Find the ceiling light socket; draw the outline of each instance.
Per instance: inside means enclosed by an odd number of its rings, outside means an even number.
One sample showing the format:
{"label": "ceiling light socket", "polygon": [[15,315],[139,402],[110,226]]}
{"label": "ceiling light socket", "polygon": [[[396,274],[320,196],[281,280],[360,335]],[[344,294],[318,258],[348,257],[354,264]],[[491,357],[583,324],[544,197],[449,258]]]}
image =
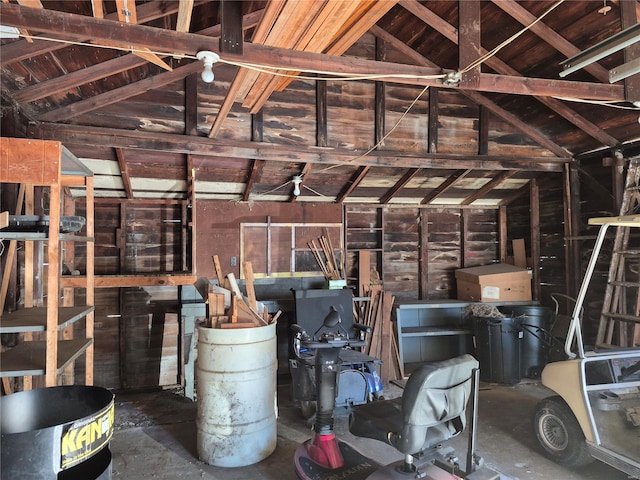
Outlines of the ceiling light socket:
{"label": "ceiling light socket", "polygon": [[300,175],[295,175],[297,176],[293,176],[292,181],[294,184],[293,196],[299,196],[301,192],[300,187],[301,182],[302,184],[302,176]]}
{"label": "ceiling light socket", "polygon": [[201,76],[202,80],[207,83],[213,82],[214,78],[214,74],[212,68],[214,63],[218,62],[220,58],[218,54],[214,52],[208,51],[198,51],[196,57],[197,59],[203,62],[203,70]]}

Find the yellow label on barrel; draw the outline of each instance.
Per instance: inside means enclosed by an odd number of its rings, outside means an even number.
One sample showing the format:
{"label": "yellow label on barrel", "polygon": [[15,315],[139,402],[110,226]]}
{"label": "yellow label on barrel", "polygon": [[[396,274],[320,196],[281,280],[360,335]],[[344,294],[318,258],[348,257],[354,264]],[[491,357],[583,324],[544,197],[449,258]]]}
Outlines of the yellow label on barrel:
{"label": "yellow label on barrel", "polygon": [[72,424],[62,435],[61,444],[61,470],[69,468],[82,462],[101,450],[109,441],[113,433],[114,425],[114,418],[115,414],[113,400],[109,405],[97,413]]}

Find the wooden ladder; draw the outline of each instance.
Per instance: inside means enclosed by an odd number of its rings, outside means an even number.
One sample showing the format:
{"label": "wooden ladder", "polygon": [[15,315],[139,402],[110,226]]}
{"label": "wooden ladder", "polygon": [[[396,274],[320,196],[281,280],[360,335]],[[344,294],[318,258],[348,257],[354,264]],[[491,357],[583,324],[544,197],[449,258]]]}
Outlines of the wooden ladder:
{"label": "wooden ladder", "polygon": [[[640,344],[640,243],[636,240],[630,246],[630,227],[617,227],[616,233],[608,276],[608,280],[596,338],[596,345],[601,348],[622,347],[630,347]],[[630,160],[627,172],[624,192],[620,210],[620,216],[640,213],[640,158],[635,158]]]}

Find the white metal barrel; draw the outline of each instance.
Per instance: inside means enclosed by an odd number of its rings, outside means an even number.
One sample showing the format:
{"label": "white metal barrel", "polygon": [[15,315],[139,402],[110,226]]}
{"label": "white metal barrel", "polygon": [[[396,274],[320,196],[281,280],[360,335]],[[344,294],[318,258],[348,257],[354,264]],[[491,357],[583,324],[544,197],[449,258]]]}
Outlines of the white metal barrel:
{"label": "white metal barrel", "polygon": [[277,373],[277,356],[276,323],[266,326],[249,328],[229,329],[198,327],[198,352],[196,372],[197,384],[197,446],[199,458],[208,464],[221,467],[236,467],[254,464],[266,458],[275,450],[277,441],[277,399],[276,395]]}

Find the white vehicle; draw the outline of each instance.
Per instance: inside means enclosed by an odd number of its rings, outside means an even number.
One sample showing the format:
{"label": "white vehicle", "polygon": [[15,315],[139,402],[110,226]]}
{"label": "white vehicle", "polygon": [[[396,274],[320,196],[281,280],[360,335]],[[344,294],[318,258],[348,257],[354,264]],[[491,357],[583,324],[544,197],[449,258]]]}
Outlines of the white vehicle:
{"label": "white vehicle", "polygon": [[586,350],[582,339],[581,314],[587,291],[591,282],[598,257],[606,236],[608,227],[640,227],[640,214],[631,216],[591,219],[588,224],[601,226],[573,311],[564,348],[568,359],[548,364],[543,370],[541,379],[543,385],[554,391],[556,395],[544,399],[538,404],[534,416],[534,428],[538,440],[548,457],[563,465],[570,467],[584,466],[595,459],[602,461],[636,479],[640,479],[640,347],[597,350]]}

